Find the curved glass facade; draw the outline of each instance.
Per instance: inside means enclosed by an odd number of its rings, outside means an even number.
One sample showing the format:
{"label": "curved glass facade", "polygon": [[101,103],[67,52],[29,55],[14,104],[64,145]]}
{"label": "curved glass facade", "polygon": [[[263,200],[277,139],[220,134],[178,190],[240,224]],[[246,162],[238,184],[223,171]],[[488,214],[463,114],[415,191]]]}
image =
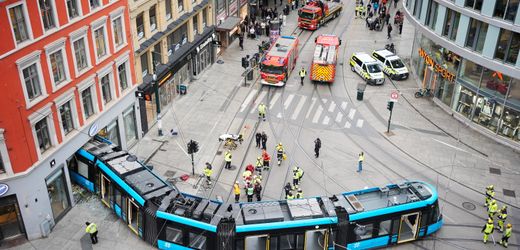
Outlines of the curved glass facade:
{"label": "curved glass facade", "polygon": [[[520,147],[520,60],[518,56],[520,45],[520,33],[515,32],[520,24],[520,20],[517,16],[518,8],[518,1],[496,1],[496,6],[489,5],[492,1],[487,0],[479,1],[407,0],[404,5],[409,18],[413,19],[411,23],[420,26],[415,32],[415,36],[411,59],[411,65],[419,85],[433,90],[435,98],[439,100],[440,105],[444,105],[460,118],[464,119],[489,135],[516,147]],[[465,14],[465,9],[474,12],[488,13],[487,17],[475,18]],[[501,28],[492,22],[484,22],[485,20],[501,19]],[[504,27],[505,21],[510,23]],[[497,15],[492,14],[497,11]]]}

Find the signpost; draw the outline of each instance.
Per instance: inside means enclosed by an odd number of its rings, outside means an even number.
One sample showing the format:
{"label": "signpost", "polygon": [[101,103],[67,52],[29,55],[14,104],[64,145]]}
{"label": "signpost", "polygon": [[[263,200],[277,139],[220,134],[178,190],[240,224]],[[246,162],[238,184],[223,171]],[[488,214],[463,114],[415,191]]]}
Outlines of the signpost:
{"label": "signpost", "polygon": [[390,132],[390,127],[392,115],[394,104],[398,100],[399,96],[399,93],[396,91],[392,91],[390,95],[390,99],[387,104],[387,108],[390,112],[389,118],[388,121],[387,129],[386,133],[389,134]]}

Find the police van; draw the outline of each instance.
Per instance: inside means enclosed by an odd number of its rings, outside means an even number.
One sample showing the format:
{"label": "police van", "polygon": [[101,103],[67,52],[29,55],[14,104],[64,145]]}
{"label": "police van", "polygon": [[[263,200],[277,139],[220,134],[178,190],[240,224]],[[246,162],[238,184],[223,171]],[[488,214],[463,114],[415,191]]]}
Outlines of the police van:
{"label": "police van", "polygon": [[372,57],[366,53],[362,52],[358,52],[352,54],[350,61],[351,70],[355,72],[360,75],[364,79],[365,79],[368,84],[381,85],[383,84],[385,80],[380,63]]}
{"label": "police van", "polygon": [[409,72],[407,68],[400,58],[387,49],[380,50],[374,50],[372,55],[376,60],[380,62],[383,68],[383,72],[388,75],[391,79],[398,80],[404,80],[408,78]]}

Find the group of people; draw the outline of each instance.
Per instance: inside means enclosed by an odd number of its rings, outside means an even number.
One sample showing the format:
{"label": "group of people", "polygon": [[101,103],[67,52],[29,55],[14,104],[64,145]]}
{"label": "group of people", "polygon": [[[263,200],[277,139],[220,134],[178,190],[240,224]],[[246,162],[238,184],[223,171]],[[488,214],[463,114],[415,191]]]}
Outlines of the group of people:
{"label": "group of people", "polygon": [[[496,228],[503,233],[502,238],[499,243],[501,245],[507,248],[508,244],[508,240],[511,236],[512,232],[512,224],[510,223],[505,224],[508,215],[507,212],[507,206],[503,205],[501,209],[498,208],[498,204],[494,198],[495,193],[493,184],[486,187],[486,195],[485,202],[484,206],[487,207],[488,219],[486,223],[482,229],[483,237],[483,242],[487,243],[489,235],[493,233],[495,228]],[[498,221],[497,226],[494,225],[495,216]]]}
{"label": "group of people", "polygon": [[[382,30],[385,24],[387,25],[387,38],[390,39],[393,28],[390,22],[391,15],[390,14],[390,8],[391,4],[386,1],[388,0],[369,0],[366,7],[361,0],[355,8],[355,12],[356,18],[365,18],[366,26],[371,30]],[[404,18],[404,14],[399,10],[397,10],[394,19],[394,25],[398,26],[399,30],[399,34],[401,34],[403,25]],[[398,0],[393,1],[396,8]]]}

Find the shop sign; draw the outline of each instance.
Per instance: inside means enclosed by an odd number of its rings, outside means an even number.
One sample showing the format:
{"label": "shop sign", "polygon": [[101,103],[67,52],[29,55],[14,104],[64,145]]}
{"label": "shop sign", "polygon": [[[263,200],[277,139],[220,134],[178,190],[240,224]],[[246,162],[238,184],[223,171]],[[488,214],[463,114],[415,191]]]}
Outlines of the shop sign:
{"label": "shop sign", "polygon": [[93,137],[94,136],[97,134],[99,129],[98,124],[96,121],[95,123],[93,123],[90,127],[88,132],[89,136]]}
{"label": "shop sign", "polygon": [[212,37],[208,37],[210,38],[206,39],[206,41],[201,44],[197,47],[197,50],[201,50],[202,49],[212,41]]}
{"label": "shop sign", "polygon": [[435,72],[439,73],[442,77],[450,81],[450,82],[454,82],[456,76],[441,65],[435,62],[433,58],[423,49],[419,47],[419,55],[423,58],[424,58],[426,64],[434,68]]}
{"label": "shop sign", "polygon": [[0,197],[4,195],[8,192],[9,188],[10,187],[6,184],[2,183],[0,183]]}

